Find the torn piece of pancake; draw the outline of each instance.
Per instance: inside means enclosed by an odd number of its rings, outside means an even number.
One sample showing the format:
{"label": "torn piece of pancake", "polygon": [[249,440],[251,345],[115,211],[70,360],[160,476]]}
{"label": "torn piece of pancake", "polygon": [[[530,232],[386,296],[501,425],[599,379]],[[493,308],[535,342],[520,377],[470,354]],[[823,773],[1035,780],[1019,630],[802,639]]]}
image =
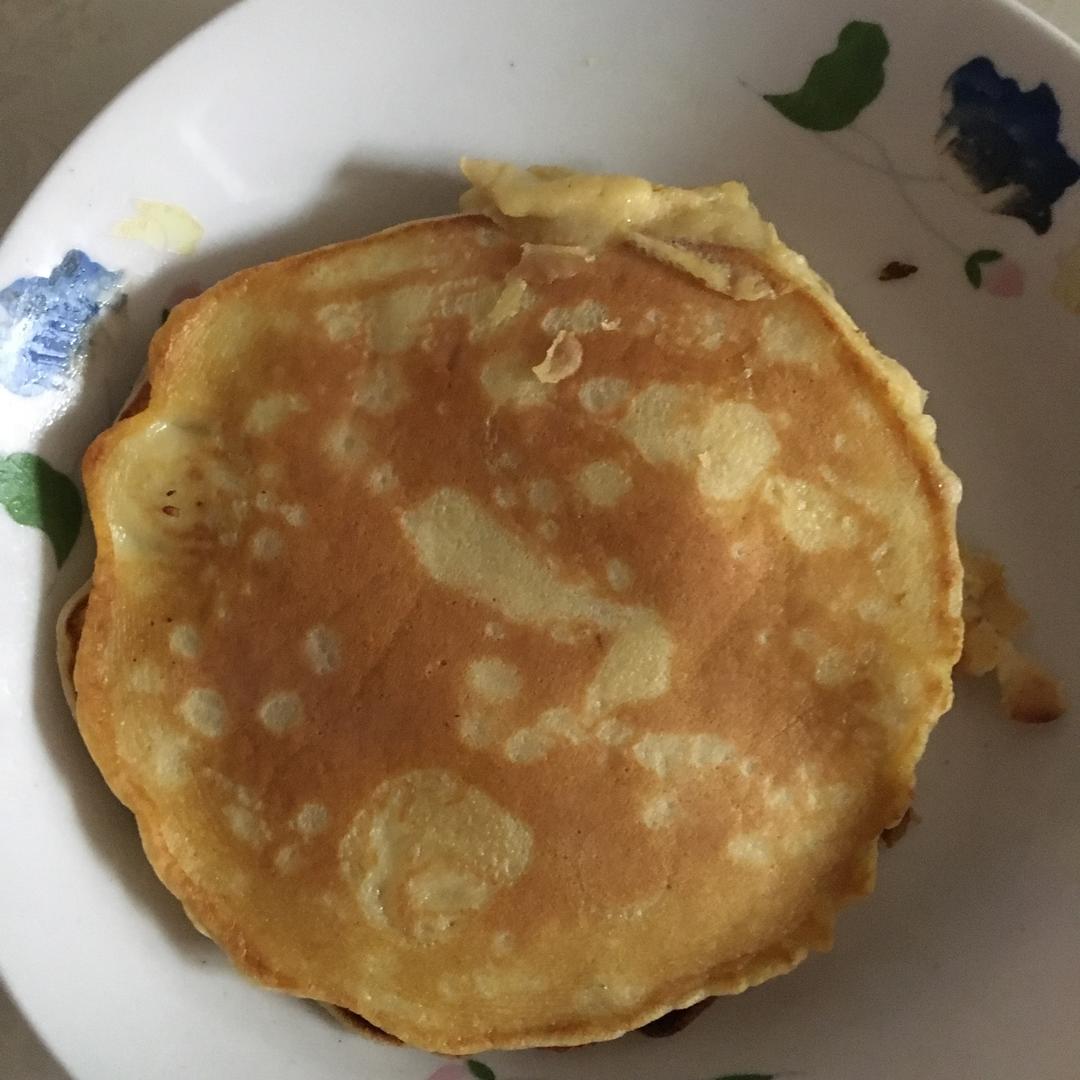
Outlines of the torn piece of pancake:
{"label": "torn piece of pancake", "polygon": [[[916,763],[950,694],[961,639],[956,480],[941,461],[920,390],[905,370],[873,349],[802,259],[785,247],[736,183],[684,192],[639,180],[472,164],[474,212],[419,223],[243,272],[177,308],[151,344],[149,401],[96,440],[83,469],[98,551],[74,672],[76,721],[107,782],[134,813],[156,873],[243,972],[269,987],[325,1002],[402,1042],[446,1053],[599,1041],[776,976],[830,943],[838,910],[872,889],[878,836],[909,807]],[[534,371],[560,334],[581,346],[580,366],[547,383]]]}
{"label": "torn piece of pancake", "polygon": [[961,552],[964,570],[963,615],[965,626],[964,647],[957,669],[966,675],[980,676],[993,672],[999,683],[1003,704],[1011,718],[1024,723],[1044,723],[1060,718],[1066,709],[1063,687],[1043,667],[1016,646],[1013,639],[1028,622],[1028,613],[1008,592],[1004,569],[998,561],[984,553],[967,549]]}

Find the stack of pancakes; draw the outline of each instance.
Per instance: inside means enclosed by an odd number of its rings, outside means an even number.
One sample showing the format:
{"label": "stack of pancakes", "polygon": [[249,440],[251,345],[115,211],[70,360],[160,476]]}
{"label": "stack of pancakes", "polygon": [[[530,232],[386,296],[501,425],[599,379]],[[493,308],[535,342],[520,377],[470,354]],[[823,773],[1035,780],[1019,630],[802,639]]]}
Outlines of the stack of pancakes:
{"label": "stack of pancakes", "polygon": [[961,648],[960,579],[954,525],[959,486],[941,462],[914,380],[868,344],[822,283],[757,214],[740,184],[686,191],[635,180],[477,163],[462,215],[416,223],[239,273],[176,309],[151,344],[148,393],[89,449],[84,472],[98,550],[88,601],[64,624],[79,727],[108,784],[135,813],[149,860],[195,922],[259,983],[329,1004],[406,1043],[449,1053],[606,1040],[712,995],[738,993],[829,945],[838,908],[872,889],[877,836],[905,813],[928,732],[951,700],[951,668]]}

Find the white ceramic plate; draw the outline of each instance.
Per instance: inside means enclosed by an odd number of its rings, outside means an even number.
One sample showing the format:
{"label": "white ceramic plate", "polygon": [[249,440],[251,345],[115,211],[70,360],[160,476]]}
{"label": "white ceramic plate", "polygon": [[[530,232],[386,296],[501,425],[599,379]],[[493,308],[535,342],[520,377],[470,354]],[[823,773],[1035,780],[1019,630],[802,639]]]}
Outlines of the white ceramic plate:
{"label": "white ceramic plate", "polygon": [[[55,608],[88,571],[92,547],[73,486],[81,451],[122,401],[163,307],[234,268],[455,206],[459,152],[634,172],[681,185],[740,177],[792,246],[806,253],[880,347],[904,360],[929,390],[946,457],[965,480],[962,533],[1000,554],[1034,616],[1031,643],[1079,699],[1080,428],[1080,53],[1044,25],[1005,3],[876,0],[522,3],[248,0],[188,40],[124,93],[64,155],[0,246],[0,816],[0,960],[13,992],[46,1041],[77,1078],[401,1078],[526,1080],[795,1075],[815,1080],[946,1078],[1075,1080],[1080,1066],[1080,733],[1073,721],[1025,729],[1002,718],[988,689],[965,687],[928,748],[916,803],[923,822],[884,857],[877,895],[842,916],[835,952],[740,997],[718,1002],[681,1036],[656,1042],[637,1036],[569,1053],[490,1054],[468,1064],[373,1045],[340,1030],[313,1007],[251,987],[192,929],[144,862],[130,816],[113,800],[87,757],[59,694],[51,646]],[[840,50],[796,97],[767,100],[762,94],[795,91],[842,32]],[[100,304],[110,302],[87,360],[82,342]]]}

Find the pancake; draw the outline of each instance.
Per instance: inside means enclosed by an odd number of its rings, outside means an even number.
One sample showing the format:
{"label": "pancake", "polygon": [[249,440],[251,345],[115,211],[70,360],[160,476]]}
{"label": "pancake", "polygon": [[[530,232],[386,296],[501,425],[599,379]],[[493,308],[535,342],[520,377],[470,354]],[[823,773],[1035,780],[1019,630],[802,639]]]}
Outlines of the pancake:
{"label": "pancake", "polygon": [[802,259],[783,246],[736,183],[685,192],[636,180],[472,163],[465,211],[244,271],[175,309],[150,346],[148,402],[97,438],[83,468],[98,552],[74,669],[76,721],[110,788],[134,811],[148,856],[163,881],[241,970],[264,985],[327,1003],[408,1044],[446,1053],[598,1041],[780,974],[831,942],[837,910],[872,888],[878,835],[905,814],[928,733],[951,699],[951,669],[961,649],[961,576],[953,524],[960,487],[940,460],[921,392],[905,370],[873,349]]}

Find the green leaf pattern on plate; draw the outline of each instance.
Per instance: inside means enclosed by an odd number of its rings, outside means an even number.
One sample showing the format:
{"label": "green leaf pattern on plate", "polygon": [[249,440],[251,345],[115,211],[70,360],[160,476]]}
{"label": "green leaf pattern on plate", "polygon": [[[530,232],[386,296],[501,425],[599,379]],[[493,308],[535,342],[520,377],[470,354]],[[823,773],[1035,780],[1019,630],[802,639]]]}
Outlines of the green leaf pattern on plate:
{"label": "green leaf pattern on plate", "polygon": [[880,93],[885,81],[884,62],[889,52],[888,40],[881,26],[872,22],[851,21],[840,32],[835,50],[815,60],[804,83],[797,91],[783,94],[765,94],[765,99],[785,117],[803,128],[819,132],[834,131],[847,127]]}
{"label": "green leaf pattern on plate", "polygon": [[466,1063],[468,1069],[471,1075],[479,1080],[496,1080],[496,1075],[493,1069],[485,1064],[477,1060],[469,1059]]}
{"label": "green leaf pattern on plate", "polygon": [[973,287],[978,288],[982,285],[982,267],[987,264],[999,260],[1003,257],[1001,251],[990,249],[980,249],[968,256],[964,265],[965,274]]}
{"label": "green leaf pattern on plate", "polygon": [[65,561],[78,535],[82,520],[83,506],[78,490],[71,479],[51,466],[35,453],[19,452],[0,457],[0,504],[15,522],[42,530],[51,542],[58,568]]}

